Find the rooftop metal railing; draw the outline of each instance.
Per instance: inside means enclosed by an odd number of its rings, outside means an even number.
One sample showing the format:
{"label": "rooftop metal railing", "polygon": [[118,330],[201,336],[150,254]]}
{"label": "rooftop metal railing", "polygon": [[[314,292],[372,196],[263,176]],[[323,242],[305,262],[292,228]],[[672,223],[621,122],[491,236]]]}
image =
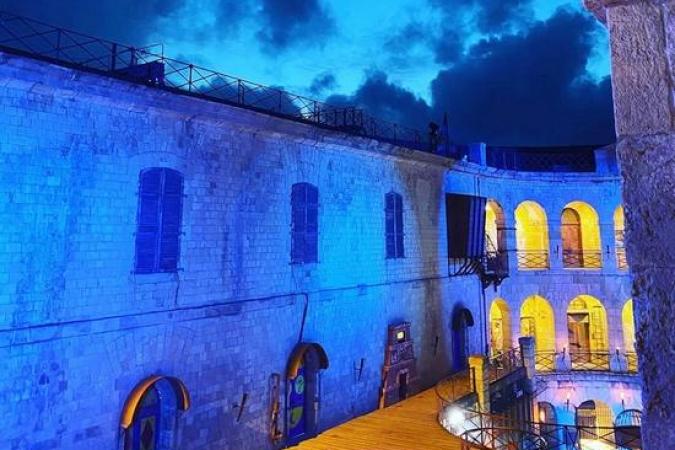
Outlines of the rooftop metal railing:
{"label": "rooftop metal railing", "polygon": [[425,151],[432,150],[420,131],[370,116],[361,109],[353,107],[337,107],[280,89],[248,81],[199,66],[166,57],[161,46],[139,47],[124,45],[0,11],[0,49],[10,52],[24,54],[79,69],[86,70],[185,94],[196,96],[353,134]]}

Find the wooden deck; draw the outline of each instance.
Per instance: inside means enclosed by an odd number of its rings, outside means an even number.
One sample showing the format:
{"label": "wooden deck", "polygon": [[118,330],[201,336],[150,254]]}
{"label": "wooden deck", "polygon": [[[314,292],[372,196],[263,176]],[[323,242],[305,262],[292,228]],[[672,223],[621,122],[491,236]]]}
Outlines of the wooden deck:
{"label": "wooden deck", "polygon": [[296,448],[300,450],[461,450],[461,441],[441,427],[436,419],[438,405],[436,395],[433,388],[385,409],[378,410],[350,421],[326,431],[315,438],[303,442]]}

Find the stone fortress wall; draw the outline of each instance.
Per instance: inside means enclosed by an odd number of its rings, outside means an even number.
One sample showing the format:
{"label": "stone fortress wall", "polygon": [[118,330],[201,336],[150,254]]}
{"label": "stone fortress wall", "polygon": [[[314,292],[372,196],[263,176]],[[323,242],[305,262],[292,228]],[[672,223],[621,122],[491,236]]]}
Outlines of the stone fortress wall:
{"label": "stone fortress wall", "polygon": [[[319,429],[325,429],[378,407],[388,325],[410,321],[420,389],[429,387],[453,370],[453,312],[466,307],[476,321],[468,330],[467,352],[480,353],[488,341],[478,276],[448,276],[445,192],[480,194],[500,201],[510,230],[515,206],[526,198],[540,203],[549,215],[551,246],[556,245],[556,222],[560,209],[570,200],[585,200],[599,212],[603,242],[611,246],[609,218],[619,202],[619,180],[609,173],[583,175],[525,174],[501,172],[239,109],[14,56],[0,53],[0,157],[2,208],[0,294],[0,415],[8,420],[0,448],[81,449],[124,448],[120,417],[134,387],[153,374],[178,378],[189,392],[190,408],[178,416],[171,440],[180,449],[270,449],[270,379],[276,373],[283,379],[294,347],[300,342],[315,342],[324,349],[330,364],[321,374]],[[134,252],[140,171],[153,167],[171,168],[183,174],[184,183],[179,270],[174,273],[134,273]],[[628,274],[615,268],[609,257],[599,271],[569,272],[553,264],[550,271],[519,272],[511,260],[511,275],[495,293],[487,291],[487,306],[495,296],[506,299],[515,317],[519,302],[535,293],[550,299],[558,315],[573,296],[583,292],[602,300],[608,311],[612,346],[619,339],[612,318],[628,296]],[[290,264],[291,185],[301,182],[312,183],[319,191],[319,262],[310,264]],[[385,259],[384,195],[393,190],[403,197],[405,258]],[[559,323],[557,338],[566,338]],[[508,232],[509,249],[516,239]]]}

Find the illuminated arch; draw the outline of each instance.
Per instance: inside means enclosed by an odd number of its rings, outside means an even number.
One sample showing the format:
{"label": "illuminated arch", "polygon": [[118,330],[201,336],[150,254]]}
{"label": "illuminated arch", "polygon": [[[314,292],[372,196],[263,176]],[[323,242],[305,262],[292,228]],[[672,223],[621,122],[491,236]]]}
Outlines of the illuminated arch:
{"label": "illuminated arch", "polygon": [[515,209],[516,231],[516,236],[518,255],[518,264],[520,269],[540,269],[549,267],[548,257],[549,247],[548,224],[546,214],[543,208],[537,203],[533,201],[524,201]]}
{"label": "illuminated arch", "polygon": [[601,240],[598,214],[589,204],[579,201],[575,201],[566,205],[561,214],[561,233],[563,253],[563,266],[569,268],[600,268],[602,264]]}
{"label": "illuminated arch", "polygon": [[486,235],[486,247],[487,251],[502,252],[506,250],[505,221],[503,210],[499,203],[492,199],[489,199],[486,204],[486,223],[485,227]]}
{"label": "illuminated arch", "polygon": [[523,303],[520,310],[521,332],[521,336],[533,336],[535,339],[535,347],[537,352],[555,352],[555,325],[553,309],[548,301],[539,295],[534,295],[527,298]]}
{"label": "illuminated arch", "polygon": [[494,355],[505,351],[511,348],[512,344],[510,312],[508,305],[503,299],[497,298],[492,303],[490,309],[490,324],[491,348]]}
{"label": "illuminated arch", "polygon": [[581,295],[574,298],[570,303],[567,310],[568,342],[569,354],[573,368],[585,370],[609,370],[609,363],[608,332],[606,311],[600,300],[588,295]]}
{"label": "illuminated arch", "polygon": [[178,378],[155,375],[145,379],[136,386],[128,397],[123,408],[120,424],[124,441],[124,450],[136,450],[144,448],[173,448],[176,434],[176,427],[180,425],[176,419],[177,411],[186,411],[190,405],[190,398],[186,387]]}
{"label": "illuminated arch", "polygon": [[598,440],[608,442],[613,442],[613,415],[610,407],[604,402],[597,400],[587,400],[579,405],[576,410],[575,420],[578,430],[582,448],[587,448],[583,443],[584,440],[594,441]]}
{"label": "illuminated arch", "polygon": [[628,267],[627,263],[625,247],[625,220],[623,207],[620,204],[616,209],[613,216],[615,243],[615,252],[618,269],[624,269]]}
{"label": "illuminated arch", "polygon": [[190,406],[190,399],[188,390],[182,381],[176,378],[167,376],[153,375],[140,382],[131,392],[124,405],[120,422],[120,426],[124,429],[128,429],[132,422],[138,406],[144,394],[160,380],[167,380],[173,389],[178,401],[178,408],[185,412]]}
{"label": "illuminated arch", "polygon": [[622,309],[622,325],[624,341],[624,350],[631,353],[635,352],[635,332],[633,300],[629,299],[624,305]]}

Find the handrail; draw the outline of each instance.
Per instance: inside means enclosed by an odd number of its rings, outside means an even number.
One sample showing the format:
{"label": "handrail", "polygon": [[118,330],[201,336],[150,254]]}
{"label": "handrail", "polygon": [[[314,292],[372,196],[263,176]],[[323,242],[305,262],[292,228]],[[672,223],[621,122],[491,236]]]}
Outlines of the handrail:
{"label": "handrail", "polygon": [[520,348],[512,348],[498,354],[490,358],[487,365],[489,381],[492,382],[496,381],[510,374],[523,367],[523,360]]}
{"label": "handrail", "polygon": [[519,270],[528,270],[547,269],[550,267],[549,256],[549,252],[546,250],[517,250],[517,258]]}
{"label": "handrail", "polygon": [[582,268],[597,269],[602,268],[602,251],[576,250],[563,249],[562,254],[563,268]]}

